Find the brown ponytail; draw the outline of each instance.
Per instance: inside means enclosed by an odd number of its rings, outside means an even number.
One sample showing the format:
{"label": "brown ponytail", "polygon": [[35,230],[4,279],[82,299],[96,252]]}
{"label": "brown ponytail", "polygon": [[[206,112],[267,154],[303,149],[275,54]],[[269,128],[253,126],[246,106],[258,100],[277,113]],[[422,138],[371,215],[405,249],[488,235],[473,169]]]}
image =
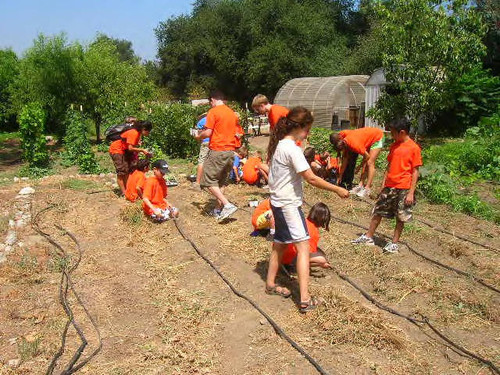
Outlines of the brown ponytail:
{"label": "brown ponytail", "polygon": [[300,128],[304,128],[312,124],[314,119],[312,114],[309,110],[302,106],[298,106],[293,108],[292,108],[286,117],[281,117],[276,125],[274,129],[271,133],[270,139],[268,147],[268,156],[267,154],[268,163],[270,163],[273,156],[276,150],[279,141],[289,134],[295,129]]}

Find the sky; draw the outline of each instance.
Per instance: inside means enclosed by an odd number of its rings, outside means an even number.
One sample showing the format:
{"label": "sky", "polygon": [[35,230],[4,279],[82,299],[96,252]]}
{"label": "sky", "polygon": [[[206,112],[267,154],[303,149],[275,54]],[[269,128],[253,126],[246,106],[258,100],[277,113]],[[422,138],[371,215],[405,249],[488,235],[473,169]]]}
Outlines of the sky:
{"label": "sky", "polygon": [[26,49],[30,47],[38,34],[52,35],[65,32],[69,41],[77,40],[82,43],[88,43],[100,32],[115,38],[128,40],[132,42],[135,53],[143,59],[154,59],[156,55],[156,41],[154,30],[160,22],[181,14],[187,14],[191,11],[194,0],[62,0],[0,0],[0,49],[11,48],[20,56]]}

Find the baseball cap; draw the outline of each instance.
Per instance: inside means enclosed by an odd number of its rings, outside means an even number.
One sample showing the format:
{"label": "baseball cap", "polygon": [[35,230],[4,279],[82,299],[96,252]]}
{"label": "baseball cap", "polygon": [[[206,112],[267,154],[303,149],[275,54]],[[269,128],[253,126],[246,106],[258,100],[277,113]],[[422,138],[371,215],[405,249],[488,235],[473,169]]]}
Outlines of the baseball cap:
{"label": "baseball cap", "polygon": [[157,160],[152,164],[152,168],[156,168],[159,169],[162,174],[168,173],[169,172],[169,168],[168,163],[164,160]]}

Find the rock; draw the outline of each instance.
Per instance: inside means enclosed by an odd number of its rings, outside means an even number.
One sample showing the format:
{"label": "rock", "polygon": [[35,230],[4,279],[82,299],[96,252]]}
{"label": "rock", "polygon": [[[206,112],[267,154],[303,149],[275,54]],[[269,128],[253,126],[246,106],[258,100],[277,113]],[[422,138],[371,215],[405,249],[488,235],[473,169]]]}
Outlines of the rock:
{"label": "rock", "polygon": [[20,359],[12,359],[8,361],[8,366],[11,367],[16,368],[20,365],[21,361]]}
{"label": "rock", "polygon": [[24,245],[24,243],[23,242],[19,242],[16,244],[20,247],[23,247]]}
{"label": "rock", "polygon": [[8,231],[6,238],[5,243],[7,246],[11,246],[15,244],[17,240],[17,235],[15,231],[11,229],[11,230]]}
{"label": "rock", "polygon": [[11,228],[11,229],[15,227],[15,221],[13,220],[9,220],[9,228]]}
{"label": "rock", "polygon": [[102,178],[106,177],[106,174],[105,173],[101,173],[100,172],[99,177]]}
{"label": "rock", "polygon": [[22,176],[21,181],[28,181],[29,179],[29,177],[23,177]]}
{"label": "rock", "polygon": [[114,184],[111,182],[106,182],[105,185],[106,186],[110,187],[111,186]]}
{"label": "rock", "polygon": [[34,194],[35,192],[35,191],[32,187],[28,186],[20,190],[18,194],[21,195],[25,195],[23,196]]}
{"label": "rock", "polygon": [[8,341],[10,345],[12,345],[16,344],[16,343],[18,339],[19,338],[15,337],[8,340]]}
{"label": "rock", "polygon": [[113,183],[112,185],[111,183],[111,187],[114,189],[120,188],[119,187],[119,185],[117,183]]}
{"label": "rock", "polygon": [[7,259],[4,253],[0,253],[0,264],[4,263]]}
{"label": "rock", "polygon": [[115,177],[115,174],[110,172],[110,173],[107,174],[109,178],[110,177]]}
{"label": "rock", "polygon": [[75,178],[75,176],[73,175],[69,175],[69,178]]}
{"label": "rock", "polygon": [[8,245],[6,246],[5,246],[4,250],[4,254],[10,254],[12,251],[12,246]]}
{"label": "rock", "polygon": [[260,322],[261,325],[265,325],[267,322],[267,320],[265,319],[261,319]]}
{"label": "rock", "polygon": [[14,177],[13,180],[14,182],[18,182],[21,180],[17,177]]}

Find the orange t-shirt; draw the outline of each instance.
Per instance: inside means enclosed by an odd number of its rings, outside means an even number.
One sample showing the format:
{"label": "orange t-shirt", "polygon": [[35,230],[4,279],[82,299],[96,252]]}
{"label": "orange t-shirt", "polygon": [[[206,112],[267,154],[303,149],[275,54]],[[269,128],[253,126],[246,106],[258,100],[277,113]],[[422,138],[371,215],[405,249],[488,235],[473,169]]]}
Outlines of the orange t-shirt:
{"label": "orange t-shirt", "polygon": [[263,214],[271,209],[270,199],[265,199],[267,200],[262,201],[255,209],[252,215],[252,224],[254,228],[257,228],[257,219]]}
{"label": "orange t-shirt", "polygon": [[[167,190],[168,190],[166,182],[163,178],[159,179],[154,176],[147,178],[144,184],[143,197],[149,199],[153,206],[163,209],[166,209],[167,205],[164,199],[167,197]],[[142,204],[144,212],[148,215],[152,215],[153,213],[151,209],[143,202]]]}
{"label": "orange t-shirt", "polygon": [[114,154],[124,154],[127,149],[128,151],[128,145],[137,146],[140,142],[141,134],[138,130],[134,129],[130,129],[122,133],[119,139],[111,143],[109,149],[109,153]]}
{"label": "orange t-shirt", "polygon": [[268,119],[270,126],[271,131],[276,125],[281,117],[285,117],[289,114],[289,109],[285,107],[278,105],[275,104],[271,106],[271,107],[268,114]]}
{"label": "orange t-shirt", "polygon": [[418,167],[422,165],[421,149],[413,140],[409,139],[405,142],[397,142],[392,144],[387,159],[389,163],[387,175],[385,182],[385,187],[404,189],[409,189],[411,186],[412,175],[414,168]]}
{"label": "orange t-shirt", "polygon": [[263,161],[258,157],[250,157],[245,163],[242,168],[243,174],[242,178],[246,183],[250,185],[254,184],[258,181],[259,177],[259,175],[257,169],[256,170],[257,165],[261,163]]}
{"label": "orange t-shirt", "polygon": [[375,143],[380,140],[381,140],[384,134],[381,129],[375,128],[366,127],[364,128],[356,129],[346,135],[344,139],[345,142],[350,149],[355,152],[362,155]]}
{"label": "orange t-shirt", "polygon": [[[315,253],[318,249],[319,238],[320,239],[318,227],[307,218],[306,223],[310,238],[309,241],[310,253]],[[294,244],[289,244],[283,255],[282,264],[291,264],[293,260],[297,255],[297,250]]]}
{"label": "orange t-shirt", "polygon": [[314,160],[316,161],[323,166],[327,166],[328,164],[328,160],[323,160],[319,154],[315,154]]}
{"label": "orange t-shirt", "polygon": [[234,151],[240,143],[236,135],[236,134],[240,128],[238,118],[234,111],[226,105],[219,105],[209,110],[206,123],[205,128],[212,129],[213,132],[210,138],[209,146],[210,150],[219,151]]}
{"label": "orange t-shirt", "polygon": [[352,132],[354,130],[352,130],[346,129],[348,130],[343,130],[339,132],[339,135],[343,138],[345,138],[348,134]]}
{"label": "orange t-shirt", "polygon": [[337,157],[332,157],[332,155],[329,159],[327,167],[327,169],[332,169],[339,170],[340,168],[339,161]]}
{"label": "orange t-shirt", "polygon": [[144,190],[144,184],[146,179],[144,171],[135,170],[132,174],[130,174],[127,180],[126,190],[125,195],[126,199],[134,203],[139,197],[137,190],[137,186]]}

